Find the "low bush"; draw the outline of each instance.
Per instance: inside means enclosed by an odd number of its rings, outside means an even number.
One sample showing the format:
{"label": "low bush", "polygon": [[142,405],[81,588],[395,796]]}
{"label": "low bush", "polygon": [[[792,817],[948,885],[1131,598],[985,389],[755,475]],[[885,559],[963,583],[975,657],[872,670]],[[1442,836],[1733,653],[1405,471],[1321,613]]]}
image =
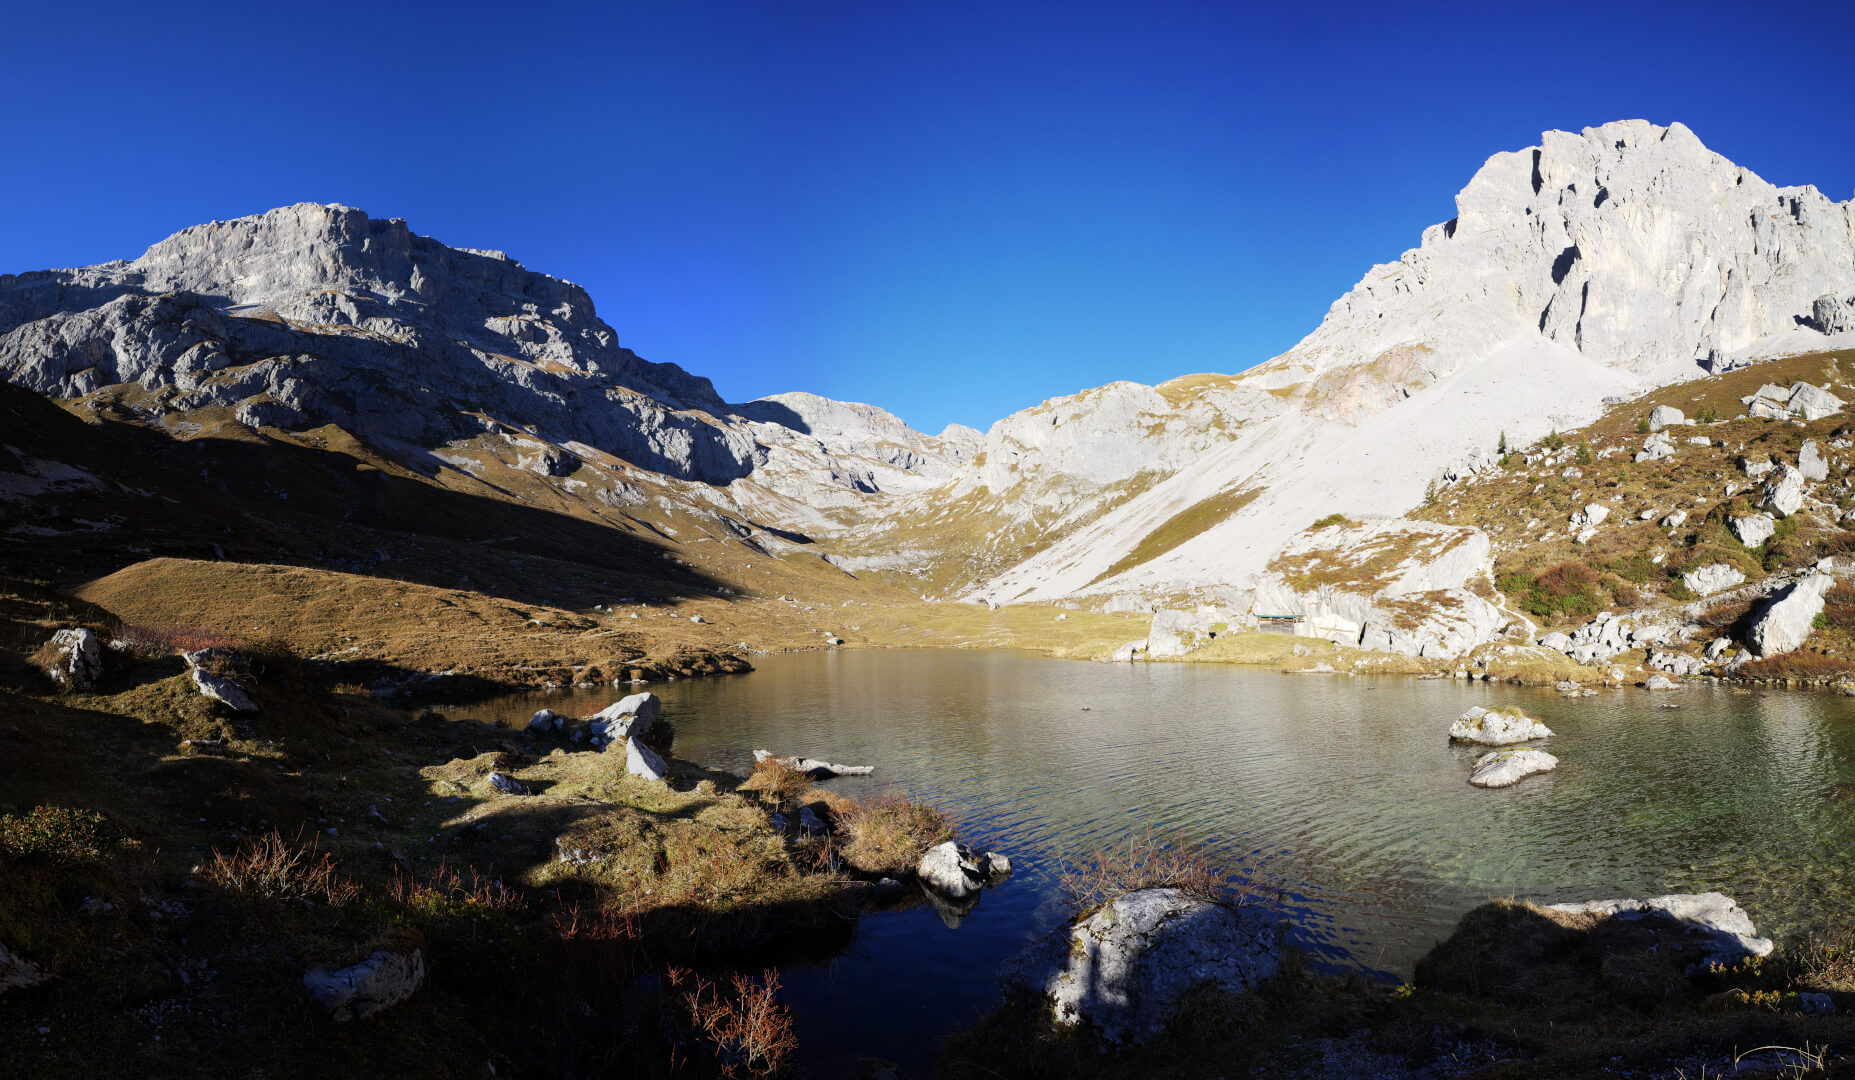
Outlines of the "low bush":
{"label": "low bush", "polygon": [[306,846],[294,845],[275,830],[264,836],[244,841],[229,855],[215,849],[201,876],[210,884],[242,896],[284,901],[321,902],[335,907],[345,904],[359,896],[360,885],[338,874],[332,854],[318,853],[314,839]]}
{"label": "low bush", "polygon": [[8,814],[0,815],[0,853],[11,859],[65,863],[88,862],[102,858],[112,843],[106,818],[96,812],[56,806],[37,806],[22,815]]}
{"label": "low bush", "polygon": [[775,755],[758,761],[748,779],[740,785],[740,790],[758,792],[762,799],[777,807],[790,803],[811,788],[813,781],[810,774],[783,762]]}
{"label": "low bush", "polygon": [[1497,584],[1522,611],[1540,617],[1588,617],[1610,603],[1611,595],[1602,585],[1598,572],[1582,562],[1574,560],[1561,563],[1531,578],[1523,572],[1506,575]]}
{"label": "low bush", "polygon": [[1855,673],[1855,664],[1847,660],[1807,650],[1798,650],[1747,662],[1739,670],[1740,675],[1753,678],[1829,679]]}
{"label": "low bush", "polygon": [[769,969],[757,977],[736,974],[727,988],[683,968],[671,967],[666,971],[666,983],[681,1014],[680,1018],[723,1077],[775,1077],[788,1073],[797,1044],[791,1013],[778,1003],[777,996],[781,986],[777,970]]}
{"label": "low bush", "polygon": [[1236,887],[1208,853],[1194,846],[1161,844],[1149,828],[1120,846],[1105,848],[1079,861],[1065,861],[1058,874],[1059,884],[1071,905],[1079,912],[1091,911],[1123,895],[1149,888],[1174,888],[1200,899],[1222,902],[1241,900],[1248,890]]}
{"label": "low bush", "polygon": [[1351,520],[1341,513],[1334,513],[1325,516],[1313,522],[1309,529],[1319,529],[1331,526],[1351,524]]}

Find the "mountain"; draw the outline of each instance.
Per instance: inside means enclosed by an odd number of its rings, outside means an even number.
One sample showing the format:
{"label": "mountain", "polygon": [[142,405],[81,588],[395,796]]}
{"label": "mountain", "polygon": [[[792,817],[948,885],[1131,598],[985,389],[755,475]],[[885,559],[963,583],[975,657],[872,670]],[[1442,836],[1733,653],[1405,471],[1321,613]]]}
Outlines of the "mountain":
{"label": "mountain", "polygon": [[[1539,146],[1491,157],[1456,198],[1457,217],[1424,231],[1419,247],[1369,272],[1294,349],[1239,374],[1191,374],[1153,387],[1122,381],[1042,403],[978,431],[957,426],[929,436],[882,409],[798,392],[729,405],[707,380],[624,349],[583,290],[494,252],[454,248],[349,207],[304,204],[180,231],[132,261],[0,277],[0,375],[87,418],[113,417],[186,441],[205,434],[317,449],[344,439],[409,479],[630,531],[652,544],[706,539],[755,559],[825,559],[839,572],[885,579],[923,595],[997,605],[1057,602],[1118,611],[1211,604],[1236,615],[1274,604],[1307,608],[1402,652],[1458,646],[1496,634],[1512,615],[1492,590],[1487,536],[1400,523],[1434,485],[1487,469],[1503,434],[1516,445],[1597,420],[1608,404],[1772,356],[1855,342],[1855,211],[1809,187],[1779,188],[1707,149],[1685,126],[1626,121],[1574,133],[1546,132]],[[1325,543],[1372,566],[1353,581],[1302,572]],[[1445,627],[1410,615],[1424,605],[1455,620]]]}
{"label": "mountain", "polygon": [[[1457,196],[1457,217],[1424,231],[1420,247],[1370,271],[1295,348],[1238,376],[1193,375],[1152,387],[1122,382],[1044,403],[994,424],[976,464],[945,493],[984,507],[996,532],[1016,534],[1024,556],[983,570],[962,595],[996,604],[1129,595],[1171,600],[1242,596],[1295,534],[1325,515],[1400,515],[1418,505],[1431,482],[1488,461],[1503,433],[1517,443],[1596,420],[1605,404],[1764,356],[1831,347],[1847,339],[1840,302],[1855,292],[1855,211],[1810,187],[1778,188],[1709,150],[1685,126],[1626,121],[1574,133],[1546,132],[1539,146],[1493,156]],[[862,540],[874,546],[910,533],[938,510],[929,502]]]}

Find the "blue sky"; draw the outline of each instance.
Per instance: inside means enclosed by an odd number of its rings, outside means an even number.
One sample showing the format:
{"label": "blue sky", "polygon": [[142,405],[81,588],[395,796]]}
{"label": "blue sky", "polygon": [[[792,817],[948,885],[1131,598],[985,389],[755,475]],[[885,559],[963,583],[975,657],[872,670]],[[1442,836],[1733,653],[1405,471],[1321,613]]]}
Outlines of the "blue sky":
{"label": "blue sky", "polygon": [[890,2],[871,0],[670,1],[587,5],[12,5],[0,41],[0,87],[7,103],[0,190],[0,272],[127,258],[180,227],[304,200],[349,203],[459,246],[503,248],[532,268],[580,282],[632,349],[710,377],[731,401],[794,388],[883,405],[928,431],[954,420],[980,427],[1039,400],[1120,378],[1153,383],[1185,372],[1242,370],[1293,345],[1371,264],[1397,258],[1426,225],[1453,216],[1451,198],[1489,154],[1535,143],[1539,132],[1629,118],[1686,122],[1712,148],[1778,184],[1813,183],[1842,200],[1855,188],[1855,85],[1846,72],[1855,5],[1787,6],[1781,16],[1722,6],[1303,5]]}

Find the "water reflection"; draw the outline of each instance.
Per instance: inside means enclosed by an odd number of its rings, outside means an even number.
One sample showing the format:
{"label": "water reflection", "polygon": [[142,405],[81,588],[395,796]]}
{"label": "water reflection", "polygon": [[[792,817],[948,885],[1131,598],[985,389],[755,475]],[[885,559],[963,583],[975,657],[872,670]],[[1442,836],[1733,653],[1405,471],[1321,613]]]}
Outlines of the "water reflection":
{"label": "water reflection", "polygon": [[[866,920],[852,949],[828,965],[788,973],[813,1067],[827,1076],[847,1071],[857,1054],[880,1054],[924,1075],[939,1037],[991,1008],[995,963],[1061,917],[1051,869],[1058,859],[1152,828],[1213,846],[1231,860],[1264,858],[1286,890],[1298,941],[1321,962],[1399,976],[1470,907],[1491,896],[1582,899],[1716,888],[1737,896],[1767,935],[1781,937],[1833,919],[1855,899],[1850,854],[1855,847],[1855,732],[1849,699],[1803,692],[1754,694],[1701,687],[1664,695],[1622,690],[1579,699],[1497,685],[1389,678],[1298,676],[1212,665],[1104,665],[1006,653],[855,651],[763,658],[756,674],[654,685],[678,727],[677,756],[745,774],[755,747],[877,766],[876,775],[830,782],[850,795],[893,789],[947,807],[971,835],[1012,856],[1016,874],[951,931],[926,907]],[[1496,792],[1465,784],[1473,750],[1446,742],[1447,724],[1471,704],[1518,703],[1553,727],[1560,770]],[[537,707],[589,713],[617,695],[601,691],[508,698],[463,711],[521,722]]]}

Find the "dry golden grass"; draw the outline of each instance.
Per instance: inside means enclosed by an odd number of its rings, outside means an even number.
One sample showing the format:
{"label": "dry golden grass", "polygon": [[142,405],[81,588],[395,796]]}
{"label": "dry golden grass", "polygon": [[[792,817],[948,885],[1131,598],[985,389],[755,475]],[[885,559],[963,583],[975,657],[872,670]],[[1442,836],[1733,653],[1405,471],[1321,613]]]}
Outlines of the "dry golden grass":
{"label": "dry golden grass", "polygon": [[847,801],[833,806],[836,827],[844,839],[840,852],[847,865],[863,874],[892,876],[912,871],[929,849],[955,837],[957,830],[950,818],[936,808],[911,801],[899,795],[889,794],[856,801]]}

